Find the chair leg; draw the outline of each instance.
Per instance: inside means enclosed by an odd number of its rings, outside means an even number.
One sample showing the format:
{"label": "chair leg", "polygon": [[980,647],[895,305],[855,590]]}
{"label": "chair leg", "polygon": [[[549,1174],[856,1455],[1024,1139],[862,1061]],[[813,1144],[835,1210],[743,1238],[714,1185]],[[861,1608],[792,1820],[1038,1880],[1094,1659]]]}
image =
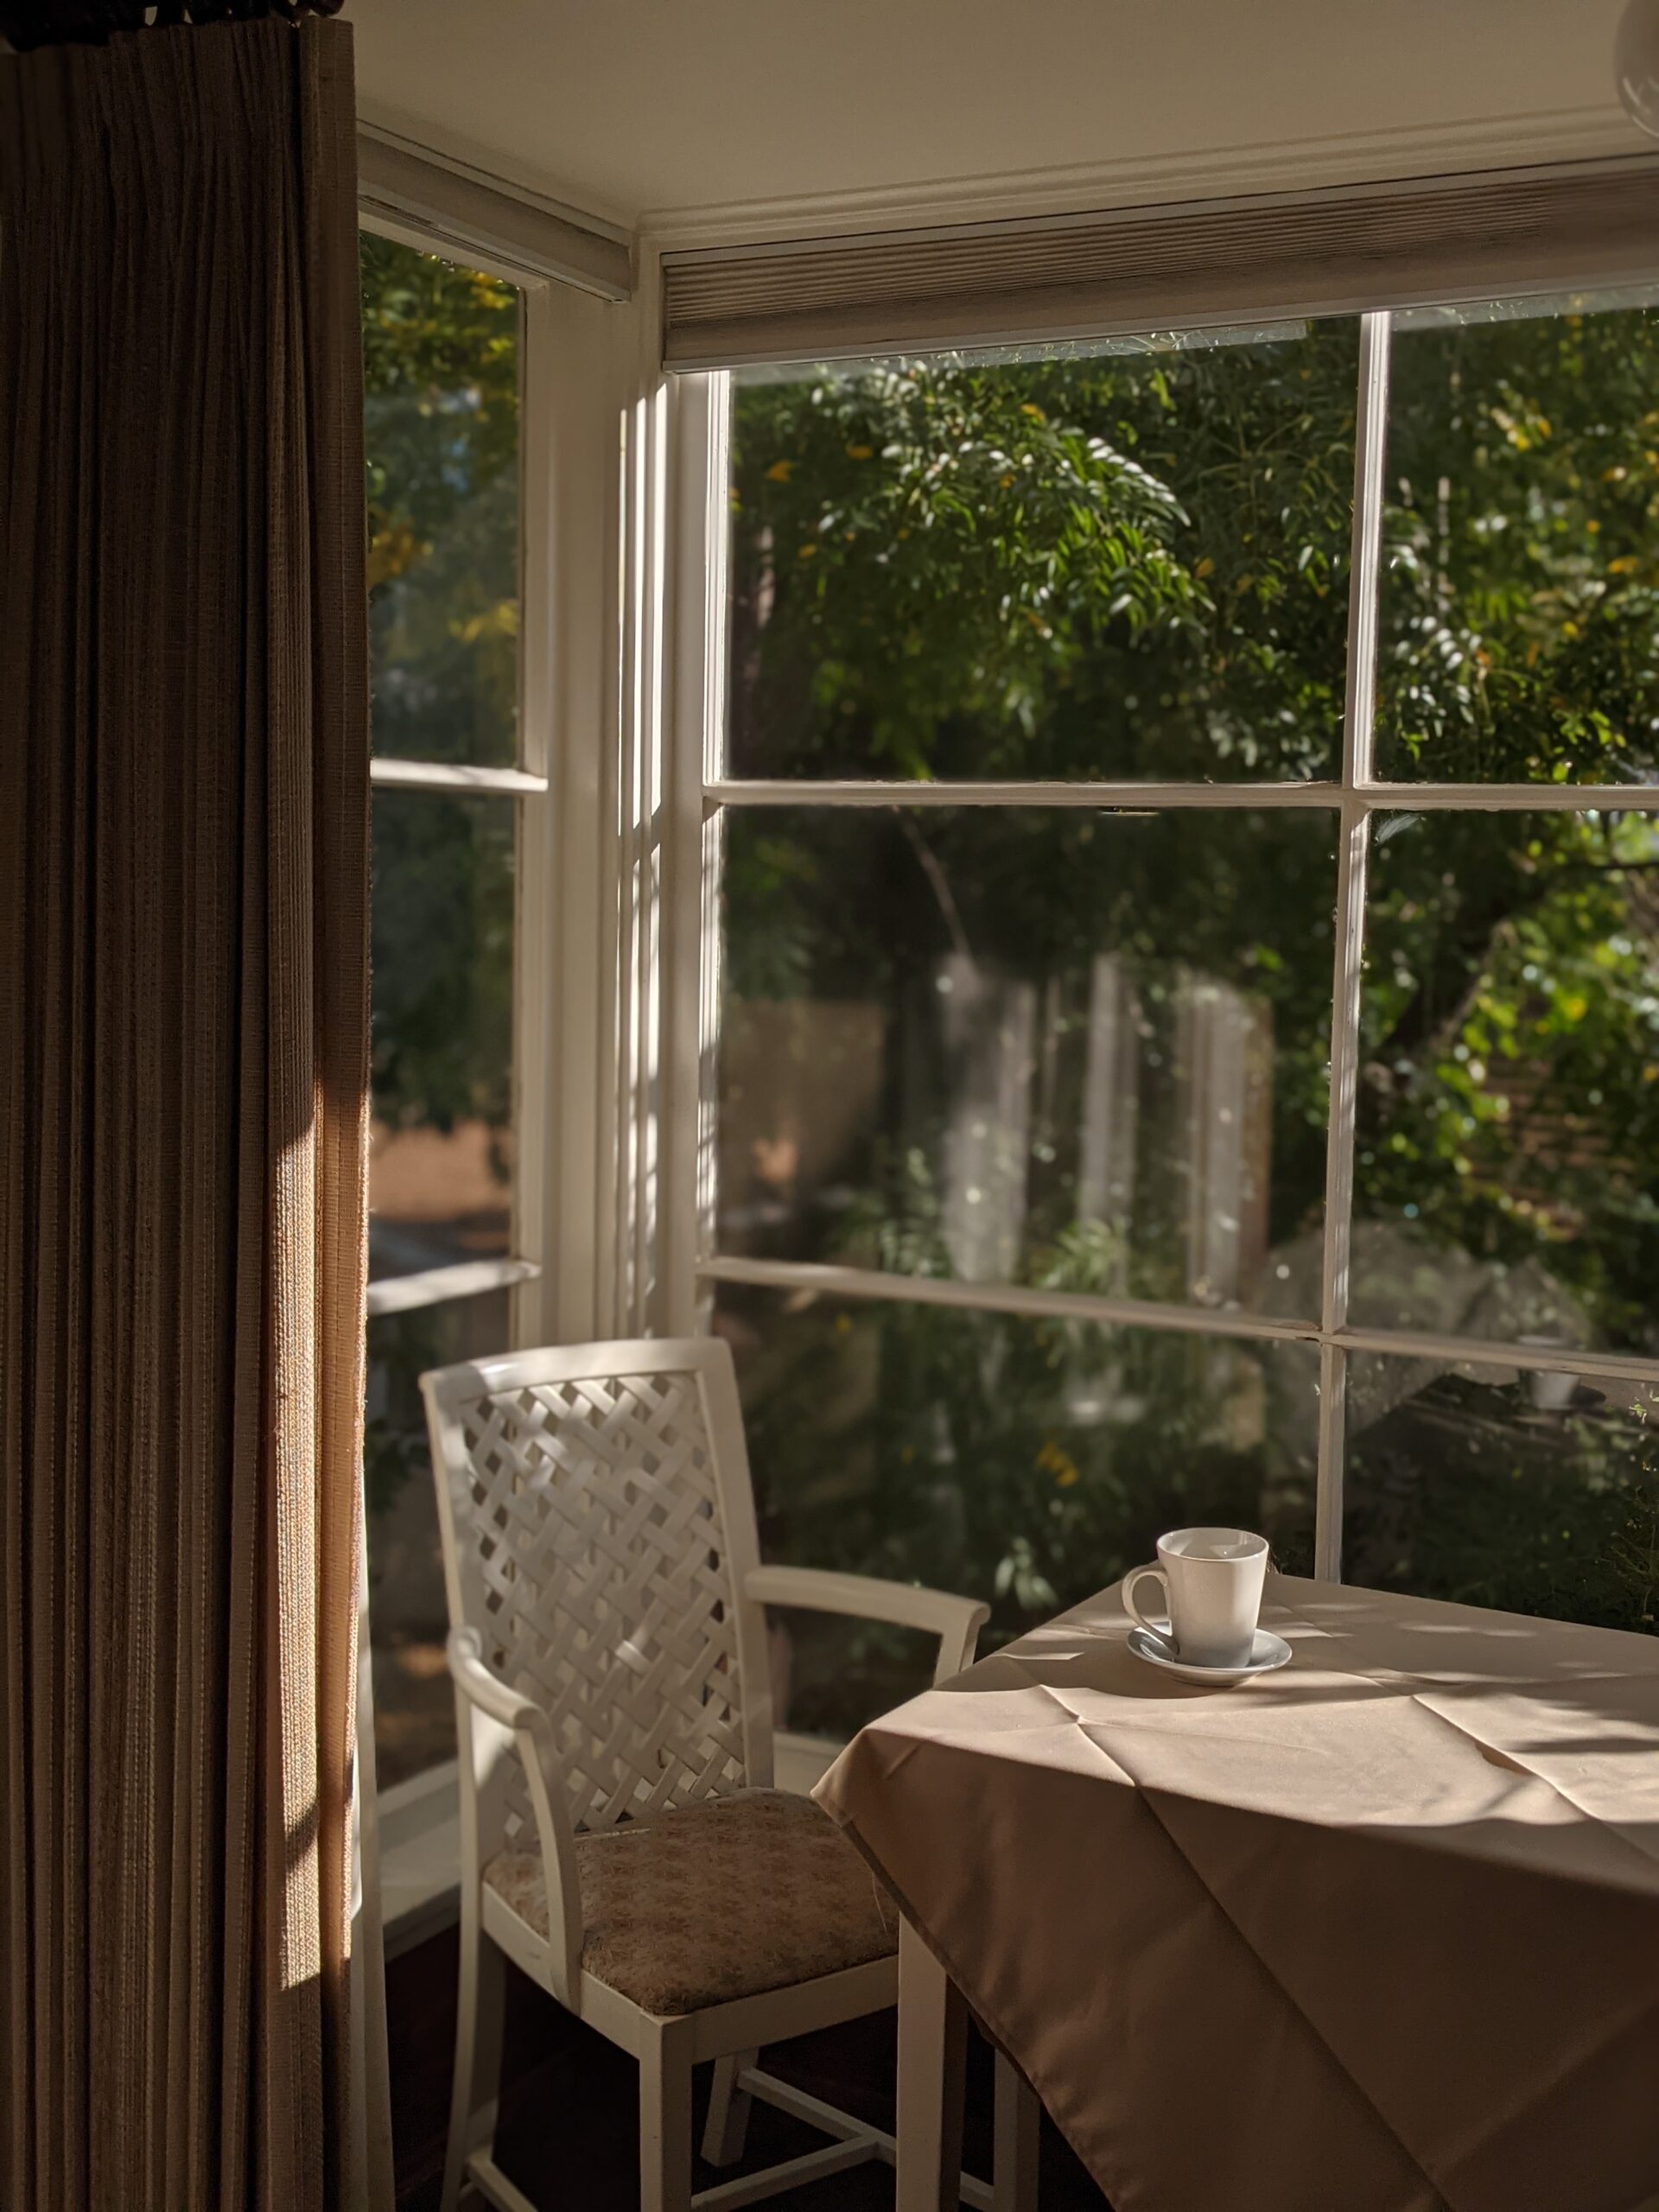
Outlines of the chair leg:
{"label": "chair leg", "polygon": [[499,2096],[505,1991],[505,1964],[503,1955],[480,1926],[476,1891],[462,1912],[460,1989],[454,2084],[448,2152],[441,2205],[442,2212],[457,2212],[467,2160],[474,2152],[493,2145]]}
{"label": "chair leg", "polygon": [[1037,2212],[1041,2109],[1039,2099],[1014,2064],[998,2050],[995,2057],[995,2093],[994,2212]]}
{"label": "chair leg", "polygon": [[737,2087],[740,2074],[758,2065],[760,2054],[757,2049],[722,2058],[716,2062],[702,2144],[702,2157],[708,2164],[720,2168],[738,2161],[743,2155],[753,2097]]}
{"label": "chair leg", "polygon": [[655,2046],[640,2058],[639,2121],[639,2212],[690,2212],[692,2195],[692,2066],[690,2022],[670,2021],[660,2031]]}

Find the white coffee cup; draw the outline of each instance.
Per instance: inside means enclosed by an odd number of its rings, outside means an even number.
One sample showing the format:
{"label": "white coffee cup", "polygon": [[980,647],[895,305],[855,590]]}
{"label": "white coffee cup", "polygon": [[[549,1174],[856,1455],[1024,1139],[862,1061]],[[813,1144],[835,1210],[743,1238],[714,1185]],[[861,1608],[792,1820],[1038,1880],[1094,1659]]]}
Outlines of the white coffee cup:
{"label": "white coffee cup", "polygon": [[[1168,1532],[1157,1541],[1158,1565],[1133,1571],[1122,1583],[1122,1603],[1133,1619],[1151,1636],[1173,1645],[1177,1656],[1190,1663],[1223,1668],[1243,1667],[1249,1661],[1259,1618],[1269,1548],[1262,1536],[1237,1528],[1195,1528]],[[1160,1585],[1169,1626],[1141,1611],[1135,1590],[1149,1579]]]}

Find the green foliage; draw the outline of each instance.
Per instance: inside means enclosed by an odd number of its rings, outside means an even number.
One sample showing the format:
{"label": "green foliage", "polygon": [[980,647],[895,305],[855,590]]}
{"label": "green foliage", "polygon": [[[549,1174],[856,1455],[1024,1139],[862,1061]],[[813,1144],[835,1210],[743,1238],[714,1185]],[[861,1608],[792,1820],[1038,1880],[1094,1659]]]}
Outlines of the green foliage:
{"label": "green foliage", "polygon": [[1407,333],[1396,341],[1389,463],[1388,569],[1379,689],[1379,762],[1385,774],[1428,772],[1443,780],[1620,780],[1651,772],[1659,724],[1656,530],[1659,518],[1659,315],[1646,309],[1530,317]]}
{"label": "green foliage", "polygon": [[373,962],[372,1084],[376,1116],[395,1127],[428,1127],[448,1132],[460,1121],[482,1120],[504,1144],[510,1116],[514,907],[512,803],[511,799],[381,790],[374,800],[372,928]]}
{"label": "green foliage", "polygon": [[1188,777],[1326,772],[1338,739],[1356,378],[1352,327],[1319,328],[1296,345],[1173,346],[1101,359],[992,367],[912,361],[741,391],[735,425],[733,760],[742,773]]}
{"label": "green foliage", "polygon": [[[365,232],[361,240],[374,746],[380,755],[508,765],[517,758],[518,324],[517,293],[496,281]],[[480,1118],[504,1135],[509,1111],[513,897],[511,803],[381,791],[376,799],[373,858],[374,1100],[377,1115],[396,1125],[450,1128],[459,1119]]]}
{"label": "green foliage", "polygon": [[1366,1432],[1348,1470],[1346,1551],[1349,1571],[1369,1584],[1429,1592],[1457,1601],[1652,1633],[1659,1616],[1659,1443],[1645,1400],[1629,1410],[1585,1402],[1565,1418],[1541,1417],[1528,1408],[1523,1384],[1493,1389],[1453,1376],[1435,1382]]}
{"label": "green foliage", "polygon": [[[1351,326],[1268,343],[1158,348],[1013,366],[907,362],[740,390],[735,435],[732,754],[735,772],[772,776],[1296,778],[1334,773],[1341,723],[1357,361]],[[1574,1300],[1599,1340],[1659,1351],[1650,1286],[1659,1276],[1659,849],[1648,817],[1402,812],[1379,823],[1373,849],[1357,1179],[1358,1216],[1501,1271],[1531,1262]],[[1658,761],[1659,322],[1641,308],[1405,331],[1397,337],[1387,490],[1377,753],[1382,772],[1459,781],[1645,780]],[[1047,1066],[1066,1067],[1092,956],[1109,949],[1134,966],[1147,1067],[1168,1056],[1160,1024],[1187,971],[1229,982],[1271,1014],[1273,1244],[1316,1230],[1322,1198],[1335,863],[1325,817],[1169,815],[1142,822],[931,810],[902,817],[738,816],[726,887],[730,986],[741,995],[873,999],[913,1039],[912,991],[949,953],[1040,988]],[[1017,1611],[1105,1580],[1139,1502],[1174,1515],[1170,1469],[1204,1470],[1218,1402],[1202,1370],[1161,1385],[1147,1425],[1067,1430],[1054,1412],[1058,1335],[1035,1325],[897,1308],[882,1320],[862,1435],[843,1440],[868,1488],[814,1493],[826,1452],[815,1377],[836,1340],[800,1319],[767,1329],[749,1399],[788,1486],[776,1510],[805,1555],[961,1578]],[[1552,1488],[1538,1458],[1493,1445],[1490,1469],[1412,1545],[1413,1586],[1650,1625],[1627,1586],[1656,1541],[1648,1465],[1586,1417],[1551,1433],[1573,1465]],[[855,1187],[825,1255],[933,1277],[952,1272],[930,1166],[938,1140],[890,1095],[881,1143],[842,1164]],[[1022,1281],[1180,1295],[1179,1255],[1082,1219],[1039,1113],[1033,1124]],[[1077,1499],[1044,1490],[1037,1467],[1050,1443],[1078,1471]],[[1306,1471],[1251,1467],[1252,1518]]]}
{"label": "green foliage", "polygon": [[372,634],[377,752],[512,764],[517,691],[518,383],[518,296],[507,285],[365,232],[361,243]]}

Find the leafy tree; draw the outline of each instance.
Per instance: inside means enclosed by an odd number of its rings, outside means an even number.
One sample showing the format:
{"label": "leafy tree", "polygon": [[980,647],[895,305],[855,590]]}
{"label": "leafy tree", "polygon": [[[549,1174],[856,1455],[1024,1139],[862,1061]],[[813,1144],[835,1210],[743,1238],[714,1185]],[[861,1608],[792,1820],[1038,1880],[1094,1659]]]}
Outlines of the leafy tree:
{"label": "leafy tree", "polygon": [[[495,280],[367,233],[361,238],[373,743],[383,756],[508,765],[517,757],[518,326],[517,294]],[[376,1117],[395,1128],[452,1128],[461,1121],[482,1121],[493,1134],[498,1173],[505,1182],[510,1105],[513,908],[512,800],[380,790],[375,796],[372,849],[373,1097]],[[456,1308],[423,1310],[374,1322],[366,1462],[371,1510],[383,1513],[410,1476],[424,1478],[425,1446],[415,1376],[455,1353]]]}
{"label": "leafy tree", "polygon": [[[909,361],[741,388],[735,414],[731,746],[734,771],[755,775],[1291,779],[1335,773],[1342,718],[1357,359],[1352,326],[1320,326],[1287,341],[1158,346],[1014,365]],[[1469,1255],[1499,1279],[1535,1264],[1601,1340],[1657,1350],[1649,1287],[1659,1269],[1659,994],[1654,987],[1658,850],[1645,815],[1403,811],[1378,823],[1372,866],[1357,1211],[1411,1243]],[[1656,317],[1644,308],[1408,329],[1396,339],[1376,748],[1384,773],[1466,781],[1646,780],[1656,770],[1655,530],[1659,489]],[[1334,865],[1327,816],[1180,814],[1116,824],[1074,812],[995,817],[931,808],[890,817],[737,812],[729,823],[726,889],[730,988],[741,997],[873,997],[912,1038],[924,1019],[905,995],[950,951],[1045,988],[1045,1039],[1063,1055],[1082,1018],[1073,979],[1106,947],[1132,957],[1148,998],[1181,969],[1233,981],[1270,1010],[1274,1036],[1272,1238],[1275,1250],[1316,1231],[1322,1198]],[[1155,1409],[1146,1422],[1066,1424],[1077,1330],[910,1308],[779,1321],[737,1300],[728,1314],[752,1365],[751,1405],[779,1483],[779,1522],[846,1563],[959,1560],[971,1586],[1000,1586],[1005,1624],[1101,1582],[1178,1465],[1205,1464],[1184,1421],[1224,1430],[1239,1381],[1118,1391]],[[1537,1510],[1491,1510],[1486,1595],[1642,1624],[1652,1611],[1643,1532],[1654,1514],[1645,1430],[1576,1419],[1574,1476],[1547,1492],[1514,1395],[1462,1413],[1497,1483]],[[910,1272],[950,1273],[931,1177],[938,1131],[918,1133],[906,1046],[889,1056],[880,1144],[842,1163],[861,1198],[817,1229],[814,1250]],[[1082,1222],[1039,1113],[1033,1120],[1023,1280],[1179,1295],[1167,1239],[1136,1238],[1129,1258]],[[1597,1575],[1553,1582],[1538,1561],[1574,1498],[1594,1524]],[[941,1535],[926,1465],[949,1463],[982,1543],[978,1573]],[[1257,1463],[1234,1475],[1306,1529],[1310,1468]],[[1417,1586],[1469,1585],[1446,1531],[1413,1547]],[[813,1367],[827,1361],[861,1421],[826,1434]],[[1094,1361],[1147,1365],[1130,1341],[1088,1332]],[[1056,1452],[1090,1502],[1056,1492]],[[855,1513],[836,1460],[862,1468]],[[822,1481],[835,1512],[804,1507]]]}
{"label": "leafy tree", "polygon": [[[1352,324],[1217,342],[1157,340],[1008,365],[940,357],[744,385],[734,411],[730,748],[741,775],[1229,780],[1329,778],[1341,753],[1357,351]],[[887,1055],[877,1126],[836,1164],[841,1198],[809,1224],[814,1252],[918,1274],[951,1272],[938,1184],[938,1109],[950,1074],[918,998],[948,960],[1039,987],[1046,1073],[1030,1123],[1021,1281],[1169,1298],[1186,1288],[1173,1211],[1127,1232],[1081,1215],[1075,1148],[1092,958],[1111,948],[1133,972],[1148,1124],[1174,1124],[1174,1022],[1191,976],[1245,995],[1271,1031],[1271,1253],[1309,1249],[1321,1222],[1335,855],[1325,811],[1103,817],[932,808],[893,813],[733,812],[724,878],[729,986],[741,1000],[860,999],[913,1042]],[[1659,1151],[1658,850],[1644,814],[1402,810],[1378,823],[1372,852],[1357,1213],[1405,1248],[1556,1286],[1596,1340],[1659,1351],[1649,1287],[1659,1266],[1652,1164]],[[1003,1630],[1110,1578],[1169,1520],[1236,1515],[1268,1524],[1287,1560],[1305,1560],[1313,1511],[1303,1379],[1272,1357],[1190,1339],[917,1308],[798,1310],[733,1294],[772,1544],[819,1560],[925,1573],[995,1592]],[[1378,768],[1401,779],[1644,782],[1659,768],[1659,401],[1656,315],[1637,309],[1419,321],[1395,343],[1376,734]],[[509,289],[380,240],[364,241],[376,747],[436,759],[510,762],[516,745],[518,338]],[[1566,1420],[1541,1415],[1522,1389],[1444,1376],[1355,1442],[1351,1544],[1373,1578],[1643,1626],[1650,1619],[1659,1522],[1645,1421],[1584,1394]],[[376,804],[376,1103],[397,1123],[506,1122],[512,903],[506,808],[383,795]],[[1438,1452],[1458,1481],[1420,1480]]]}
{"label": "leafy tree", "polygon": [[[517,294],[495,280],[365,232],[362,258],[374,747],[379,754],[510,766],[517,756],[518,349]],[[381,791],[376,801],[373,863],[374,1088],[376,1115],[395,1125],[451,1128],[458,1120],[480,1117],[504,1137],[509,1112],[513,897],[512,802]]]}

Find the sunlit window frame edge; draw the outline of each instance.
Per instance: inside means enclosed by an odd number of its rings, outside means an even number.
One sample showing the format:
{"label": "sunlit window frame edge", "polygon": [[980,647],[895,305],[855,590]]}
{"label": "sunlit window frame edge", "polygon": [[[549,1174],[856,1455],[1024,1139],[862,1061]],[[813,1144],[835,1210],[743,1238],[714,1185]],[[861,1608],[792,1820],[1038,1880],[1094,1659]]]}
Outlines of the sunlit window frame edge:
{"label": "sunlit window frame edge", "polygon": [[[521,296],[519,760],[510,769],[378,756],[371,759],[372,789],[514,800],[515,899],[512,1091],[515,1148],[508,1256],[378,1280],[369,1286],[365,1307],[370,1320],[506,1288],[511,1294],[510,1349],[538,1338],[545,1325],[543,1260],[553,1243],[550,1212],[556,1178],[548,1154],[562,1121],[553,1093],[556,971],[554,920],[561,856],[550,771],[556,655],[553,631],[563,607],[555,588],[553,467],[556,415],[572,406],[559,312],[566,298],[594,321],[605,313],[600,300],[529,276],[509,259],[468,248],[465,262],[514,285]],[[359,1763],[365,1782],[363,1880],[371,1948],[399,1949],[453,1915],[455,1867],[441,1848],[434,1859],[429,1830],[452,1813],[456,1783],[452,1759],[385,1793],[375,1790],[369,1590],[365,1573],[359,1629]],[[453,239],[359,207],[360,227],[454,262],[459,257]],[[382,1878],[403,1898],[394,1920],[383,1921]],[[384,2040],[372,2069],[384,2081]],[[576,519],[589,531],[604,518],[584,513]]]}
{"label": "sunlit window frame edge", "polygon": [[441,794],[507,796],[512,798],[546,794],[549,779],[518,769],[376,756],[371,762],[372,787]]}
{"label": "sunlit window frame edge", "polygon": [[542,1272],[539,1263],[518,1257],[499,1257],[463,1262],[373,1280],[368,1286],[366,1305],[370,1320],[467,1299],[537,1281]]}
{"label": "sunlit window frame edge", "polygon": [[1659,812],[1659,783],[1611,785],[1563,783],[1452,785],[1359,779],[1350,784],[1332,780],[1185,784],[1111,781],[949,781],[772,779],[747,781],[715,777],[704,784],[704,810],[710,815],[724,808],[954,809],[1007,807],[1084,809],[1128,813],[1179,810],[1255,810],[1289,809],[1338,812],[1350,799],[1361,803],[1367,812],[1484,811]]}
{"label": "sunlit window frame edge", "polygon": [[1304,1343],[1341,1351],[1479,1365],[1494,1369],[1567,1373],[1659,1385],[1659,1362],[1639,1355],[1429,1332],[1325,1325],[1318,1320],[1259,1313],[1242,1307],[1192,1306],[1046,1289],[1017,1284],[906,1275],[819,1262],[772,1261],[720,1255],[698,1262],[697,1279],[709,1286],[728,1284],[862,1303],[915,1306],[1268,1344]]}
{"label": "sunlit window frame edge", "polygon": [[[463,1297],[508,1287],[514,1346],[541,1326],[541,1260],[547,1248],[545,1133],[550,1124],[550,814],[549,782],[551,645],[550,413],[559,391],[549,302],[554,290],[477,238],[468,240],[467,263],[512,284],[520,291],[519,759],[510,770],[371,757],[371,788],[469,796],[505,795],[514,799],[515,848],[512,1066],[512,1119],[518,1139],[511,1201],[512,1257],[370,1285],[366,1317],[448,1301],[464,1274]],[[440,1762],[415,1791],[380,1794],[376,1783],[370,1591],[365,1541],[359,1574],[357,1755],[360,1923],[353,1944],[369,1998],[354,2019],[362,2090],[354,2105],[355,2192],[366,2201],[390,2202],[392,2176],[385,1968],[385,1955],[444,1924],[454,1910],[454,1872],[446,1849],[433,1856],[426,1831],[456,1798],[454,1762]],[[392,220],[359,200],[359,226],[454,262],[456,248],[438,221]],[[388,1875],[404,1895],[395,1923],[387,1923],[382,1886]]]}

